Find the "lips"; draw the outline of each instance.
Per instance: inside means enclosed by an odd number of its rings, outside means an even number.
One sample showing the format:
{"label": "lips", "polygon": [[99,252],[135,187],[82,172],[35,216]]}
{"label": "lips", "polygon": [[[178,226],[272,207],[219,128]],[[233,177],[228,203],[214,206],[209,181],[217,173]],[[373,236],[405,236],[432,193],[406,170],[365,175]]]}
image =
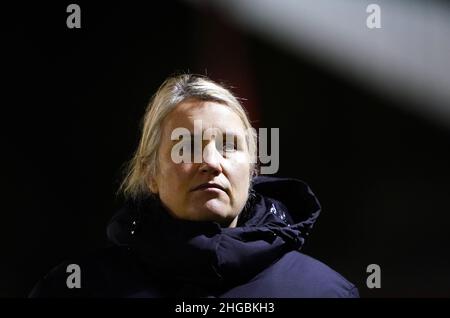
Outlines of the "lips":
{"label": "lips", "polygon": [[226,192],[226,189],[220,185],[215,183],[204,183],[192,189],[191,191],[204,190],[202,189],[214,188],[219,189],[225,192]]}

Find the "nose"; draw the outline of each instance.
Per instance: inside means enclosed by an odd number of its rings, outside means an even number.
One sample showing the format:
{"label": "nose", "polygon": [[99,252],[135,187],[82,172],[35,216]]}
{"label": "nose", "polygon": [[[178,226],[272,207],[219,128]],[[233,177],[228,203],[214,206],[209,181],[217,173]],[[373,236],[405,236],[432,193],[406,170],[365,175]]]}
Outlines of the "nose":
{"label": "nose", "polygon": [[200,166],[200,171],[203,173],[207,173],[212,174],[216,176],[222,173],[221,156],[219,152],[217,151],[216,146],[214,141],[211,141],[204,147],[203,154],[202,162]]}

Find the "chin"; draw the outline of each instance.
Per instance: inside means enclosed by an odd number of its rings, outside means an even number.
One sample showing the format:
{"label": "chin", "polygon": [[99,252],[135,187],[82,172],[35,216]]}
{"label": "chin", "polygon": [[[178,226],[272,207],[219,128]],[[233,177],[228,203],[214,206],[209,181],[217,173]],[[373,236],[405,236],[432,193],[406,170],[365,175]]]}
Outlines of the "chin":
{"label": "chin", "polygon": [[234,219],[238,214],[234,215],[231,211],[231,207],[223,202],[217,202],[217,200],[209,200],[196,210],[197,215],[199,220],[210,221],[215,221],[219,223],[223,223]]}

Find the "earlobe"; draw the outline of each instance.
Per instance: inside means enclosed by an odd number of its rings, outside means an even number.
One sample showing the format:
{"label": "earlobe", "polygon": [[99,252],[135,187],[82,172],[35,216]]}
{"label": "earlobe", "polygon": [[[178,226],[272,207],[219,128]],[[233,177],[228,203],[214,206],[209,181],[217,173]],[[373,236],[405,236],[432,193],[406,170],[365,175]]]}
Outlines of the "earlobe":
{"label": "earlobe", "polygon": [[153,177],[150,177],[149,180],[148,186],[150,190],[150,192],[154,194],[158,194],[158,187],[157,183]]}

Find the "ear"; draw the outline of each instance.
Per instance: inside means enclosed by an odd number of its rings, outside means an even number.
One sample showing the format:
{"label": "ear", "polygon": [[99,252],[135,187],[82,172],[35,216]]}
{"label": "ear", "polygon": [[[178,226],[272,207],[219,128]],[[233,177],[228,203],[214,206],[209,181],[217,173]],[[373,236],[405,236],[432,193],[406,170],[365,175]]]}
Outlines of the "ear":
{"label": "ear", "polygon": [[149,187],[151,193],[156,194],[158,194],[159,191],[157,182],[156,181],[154,177],[149,177],[148,187]]}

